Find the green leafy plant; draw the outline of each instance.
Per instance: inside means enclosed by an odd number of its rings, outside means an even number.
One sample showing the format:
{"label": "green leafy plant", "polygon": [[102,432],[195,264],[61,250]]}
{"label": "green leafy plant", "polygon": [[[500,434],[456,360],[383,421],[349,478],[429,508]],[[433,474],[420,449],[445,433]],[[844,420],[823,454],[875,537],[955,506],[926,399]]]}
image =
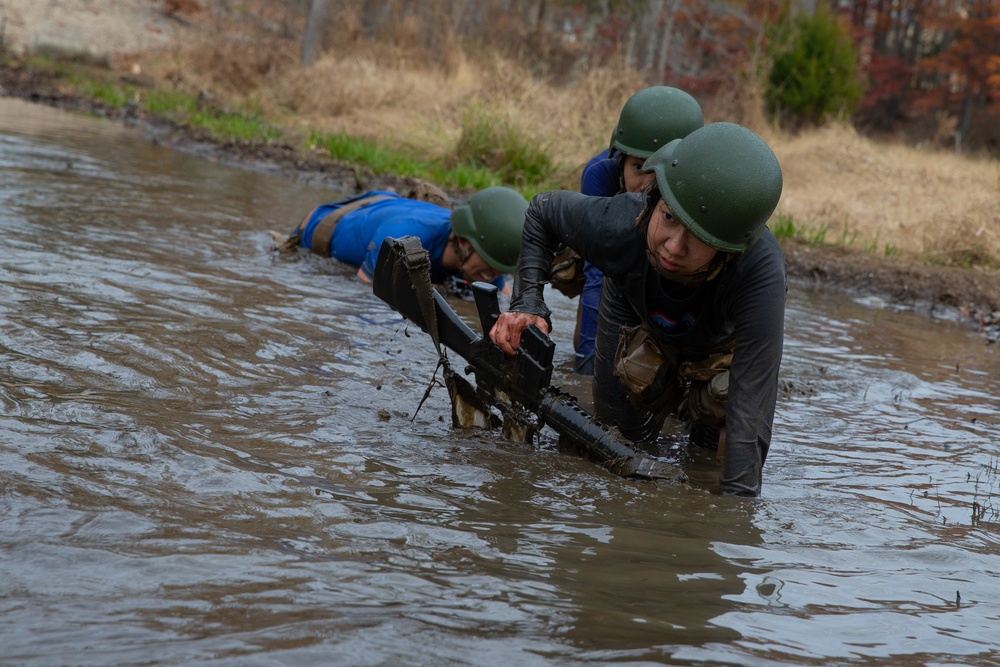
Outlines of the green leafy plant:
{"label": "green leafy plant", "polygon": [[[527,195],[543,190],[557,188],[551,181],[549,170],[519,170],[515,167],[495,168],[477,159],[422,158],[413,156],[413,151],[388,147],[384,144],[375,140],[352,137],[341,133],[325,133],[311,132],[307,141],[308,146],[323,150],[334,159],[375,173],[423,178],[444,186],[466,190],[476,190],[491,186],[505,184],[519,188]],[[519,180],[516,175],[533,174],[532,180]]]}
{"label": "green leafy plant", "polygon": [[782,123],[792,125],[820,125],[828,120],[850,117],[864,92],[858,72],[858,56],[846,27],[826,10],[819,7],[814,13],[800,12],[794,14],[786,13],[769,30],[768,54],[771,60],[765,96],[769,111]]}

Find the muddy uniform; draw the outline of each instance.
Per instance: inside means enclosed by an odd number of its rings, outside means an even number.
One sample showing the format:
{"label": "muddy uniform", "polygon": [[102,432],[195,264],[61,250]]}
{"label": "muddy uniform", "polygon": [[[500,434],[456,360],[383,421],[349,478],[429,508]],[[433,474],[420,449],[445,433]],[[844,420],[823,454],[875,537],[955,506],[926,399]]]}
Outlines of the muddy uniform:
{"label": "muddy uniform", "polygon": [[518,273],[510,310],[550,318],[550,313],[541,296],[550,269],[552,252],[561,242],[571,246],[604,274],[597,333],[594,390],[595,412],[634,442],[651,442],[663,424],[648,411],[633,408],[613,371],[621,327],[646,324],[658,338],[677,350],[681,362],[704,359],[705,351],[735,340],[725,420],[726,432],[725,458],[720,478],[721,492],[727,495],[757,496],[761,488],[761,470],[770,444],[783,340],[785,289],[785,262],[774,236],[767,230],[745,254],[725,265],[714,278],[693,289],[661,278],[648,261],[644,231],[634,223],[643,208],[641,195],[627,193],[604,199],[564,191],[538,194],[531,202],[526,215]]}

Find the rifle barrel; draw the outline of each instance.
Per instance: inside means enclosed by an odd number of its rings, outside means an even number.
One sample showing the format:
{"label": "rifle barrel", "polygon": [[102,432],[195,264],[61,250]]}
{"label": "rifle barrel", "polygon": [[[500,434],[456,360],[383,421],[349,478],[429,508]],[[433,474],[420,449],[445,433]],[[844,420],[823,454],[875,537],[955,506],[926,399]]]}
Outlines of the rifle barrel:
{"label": "rifle barrel", "polygon": [[605,425],[581,408],[573,398],[552,387],[543,400],[539,410],[542,421],[566,439],[578,450],[586,453],[590,458],[616,474],[626,477],[637,477],[675,481],[684,481],[688,478],[678,467],[666,461],[637,452],[622,442],[615,431]]}

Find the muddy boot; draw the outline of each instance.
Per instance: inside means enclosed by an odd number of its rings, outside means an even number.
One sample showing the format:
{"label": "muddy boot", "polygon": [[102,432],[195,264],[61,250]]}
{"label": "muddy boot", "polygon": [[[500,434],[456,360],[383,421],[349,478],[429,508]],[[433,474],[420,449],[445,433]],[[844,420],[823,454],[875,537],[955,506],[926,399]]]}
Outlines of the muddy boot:
{"label": "muddy boot", "polygon": [[294,233],[290,235],[283,234],[273,230],[267,230],[271,236],[274,244],[273,250],[280,253],[286,253],[294,251],[299,247],[300,237],[298,233]]}

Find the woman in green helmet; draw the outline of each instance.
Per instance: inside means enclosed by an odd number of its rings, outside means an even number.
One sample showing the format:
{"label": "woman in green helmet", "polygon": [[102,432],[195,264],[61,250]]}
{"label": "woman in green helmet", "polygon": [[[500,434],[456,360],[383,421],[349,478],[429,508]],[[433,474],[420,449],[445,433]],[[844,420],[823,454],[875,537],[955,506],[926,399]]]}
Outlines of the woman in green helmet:
{"label": "woman in green helmet", "polygon": [[675,412],[691,422],[691,442],[718,449],[723,458],[719,490],[726,495],[759,496],[762,469],[770,444],[783,340],[786,265],[778,244],[765,226],[781,195],[781,169],[771,149],[754,132],[733,123],[713,123],[657,150],[643,165],[656,179],[644,194],[624,193],[607,199],[564,191],[538,194],[528,206],[512,302],[490,333],[491,340],[509,354],[515,353],[524,329],[533,324],[547,334],[551,328],[550,313],[542,298],[554,250],[564,242],[605,274],[597,327],[594,384],[595,414],[636,444],[653,445],[667,416]]}

